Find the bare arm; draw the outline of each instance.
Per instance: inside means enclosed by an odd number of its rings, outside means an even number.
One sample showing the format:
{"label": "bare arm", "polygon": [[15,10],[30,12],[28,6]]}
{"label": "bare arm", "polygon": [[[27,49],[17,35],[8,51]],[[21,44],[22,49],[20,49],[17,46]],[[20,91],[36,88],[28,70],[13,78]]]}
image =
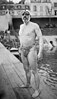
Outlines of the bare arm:
{"label": "bare arm", "polygon": [[37,33],[36,39],[38,39],[39,43],[39,47],[38,58],[42,57],[43,45],[43,40],[42,33],[39,27],[36,29],[36,35]]}
{"label": "bare arm", "polygon": [[39,38],[39,51],[38,55],[42,56],[41,55],[43,50],[43,39],[41,35]]}

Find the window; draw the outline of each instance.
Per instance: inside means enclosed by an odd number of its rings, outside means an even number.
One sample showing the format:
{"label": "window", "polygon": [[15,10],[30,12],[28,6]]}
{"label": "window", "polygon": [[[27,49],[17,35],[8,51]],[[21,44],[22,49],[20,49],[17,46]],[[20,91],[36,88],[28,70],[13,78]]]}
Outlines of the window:
{"label": "window", "polygon": [[37,11],[37,6],[35,4],[33,7],[33,11]]}
{"label": "window", "polygon": [[42,0],[42,2],[46,3],[50,3],[52,1],[48,0]]}
{"label": "window", "polygon": [[26,5],[25,4],[25,9],[26,9],[30,10],[30,6]]}
{"label": "window", "polygon": [[57,7],[57,3],[54,3],[54,7]]}
{"label": "window", "polygon": [[57,15],[57,10],[55,10],[55,15]]}
{"label": "window", "polygon": [[40,3],[42,1],[40,0],[31,0],[31,3]]}

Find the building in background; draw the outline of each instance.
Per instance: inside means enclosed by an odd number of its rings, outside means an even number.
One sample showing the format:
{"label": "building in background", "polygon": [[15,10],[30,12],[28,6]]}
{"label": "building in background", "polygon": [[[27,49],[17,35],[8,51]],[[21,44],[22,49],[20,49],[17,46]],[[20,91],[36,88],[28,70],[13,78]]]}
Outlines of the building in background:
{"label": "building in background", "polygon": [[55,16],[57,16],[57,0],[54,0],[52,3],[52,11]]}
{"label": "building in background", "polygon": [[2,15],[6,14],[6,9],[9,9],[10,11],[10,13],[12,17],[21,18],[21,16],[22,12],[26,9],[29,9],[31,13],[31,16],[34,17],[45,17],[56,16],[57,14],[57,1],[54,0],[52,3],[51,0],[29,0],[29,2],[26,1],[28,0],[21,0],[25,2],[23,3],[18,4],[20,3],[17,4],[1,4],[0,7],[0,15]]}
{"label": "building in background", "polygon": [[22,11],[26,9],[29,9],[31,13],[31,16],[34,17],[45,17],[46,15],[46,17],[53,14],[52,13],[51,10],[52,12],[52,7],[51,9],[52,4],[50,0],[30,0],[30,2],[27,2],[27,0],[25,0],[25,4],[20,3],[22,4],[14,4],[13,7],[14,5],[13,12],[11,9],[11,13],[13,17],[21,17]]}
{"label": "building in background", "polygon": [[48,0],[50,2],[47,2],[47,0],[42,0],[43,1],[39,0],[31,0],[30,5],[31,15],[35,17],[43,17],[48,16],[52,14],[51,11],[51,4],[50,0]]}

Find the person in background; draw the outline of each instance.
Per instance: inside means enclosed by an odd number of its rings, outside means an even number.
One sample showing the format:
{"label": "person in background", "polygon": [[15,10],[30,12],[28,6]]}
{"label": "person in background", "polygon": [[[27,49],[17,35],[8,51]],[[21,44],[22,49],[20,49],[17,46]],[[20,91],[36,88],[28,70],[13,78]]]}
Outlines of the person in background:
{"label": "person in background", "polygon": [[[21,57],[23,64],[24,69],[25,71],[27,82],[26,84],[21,86],[22,87],[32,87],[30,86],[31,84],[31,72],[32,72],[34,76],[35,88],[34,87],[35,90],[33,94],[32,95],[33,99],[34,98],[38,96],[40,91],[39,90],[40,81],[37,68],[38,68],[37,60],[40,60],[42,56],[43,42],[42,37],[42,33],[40,29],[38,24],[30,21],[31,16],[29,10],[25,10],[22,14],[22,18],[23,24],[20,25],[19,35],[20,45],[19,52],[21,53]],[[36,42],[38,41],[39,45],[39,51],[38,51]]]}

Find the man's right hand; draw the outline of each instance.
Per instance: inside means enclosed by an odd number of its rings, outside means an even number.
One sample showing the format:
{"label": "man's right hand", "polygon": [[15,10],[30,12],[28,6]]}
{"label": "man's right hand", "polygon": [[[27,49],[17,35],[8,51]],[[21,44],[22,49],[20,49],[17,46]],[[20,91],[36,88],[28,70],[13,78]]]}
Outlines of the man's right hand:
{"label": "man's right hand", "polygon": [[38,53],[38,61],[42,60],[43,56],[42,53]]}

